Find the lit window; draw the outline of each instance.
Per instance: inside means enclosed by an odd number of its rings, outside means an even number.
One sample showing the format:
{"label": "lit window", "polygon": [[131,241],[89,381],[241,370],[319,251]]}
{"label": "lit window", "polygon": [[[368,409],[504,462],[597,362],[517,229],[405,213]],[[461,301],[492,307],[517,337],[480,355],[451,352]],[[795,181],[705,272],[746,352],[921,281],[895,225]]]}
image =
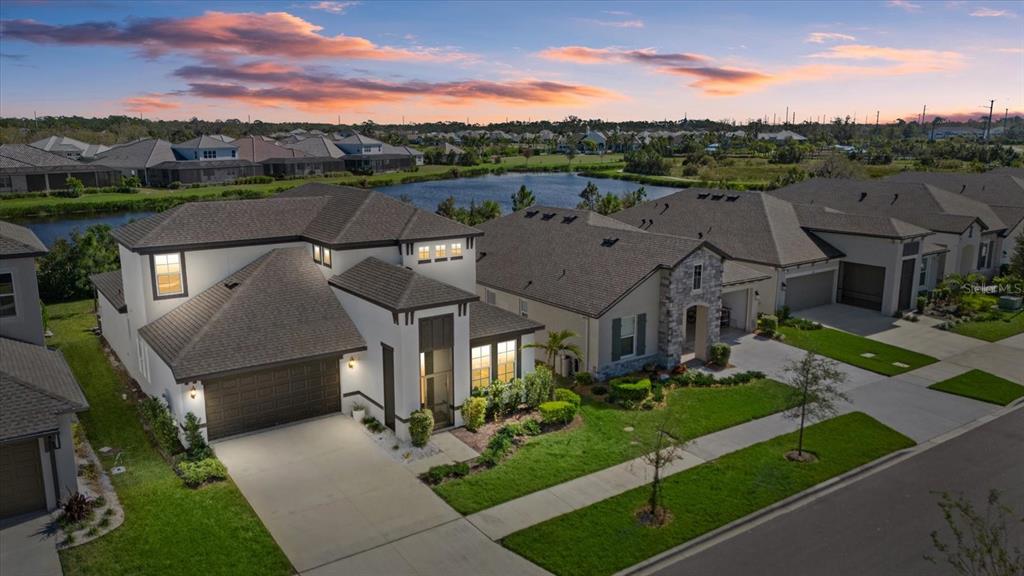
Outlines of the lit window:
{"label": "lit window", "polygon": [[322,252],[323,265],[327,267],[332,267],[332,253],[329,248],[323,247]]}
{"label": "lit window", "polygon": [[185,287],[181,263],[181,254],[177,253],[171,254],[162,254],[154,255],[153,258],[156,292],[157,296],[165,296],[180,295],[184,293]]}
{"label": "lit window", "polygon": [[484,346],[473,347],[471,351],[471,384],[474,389],[488,386],[491,382],[491,345],[482,345]]}
{"label": "lit window", "polygon": [[418,249],[418,259],[420,262],[429,261],[430,259],[430,250],[429,246],[420,246]]}
{"label": "lit window", "polygon": [[620,341],[620,353],[622,357],[633,355],[635,351],[635,342],[636,320],[635,316],[621,318]]}
{"label": "lit window", "polygon": [[0,317],[11,317],[17,314],[16,308],[13,275],[10,273],[2,273],[0,276]]}
{"label": "lit window", "polygon": [[322,263],[322,248],[318,245],[313,245],[313,258],[314,262],[318,263]]}
{"label": "lit window", "polygon": [[461,258],[463,254],[462,253],[462,243],[452,243],[450,251],[450,257],[454,259],[455,258]]}
{"label": "lit window", "polygon": [[439,244],[435,246],[435,260],[442,259],[446,258],[447,246],[443,244]]}
{"label": "lit window", "polygon": [[497,343],[497,379],[506,383],[516,377],[516,340],[501,342]]}
{"label": "lit window", "polygon": [[693,290],[700,290],[702,286],[702,265],[699,264],[694,266],[693,273]]}
{"label": "lit window", "polygon": [[519,311],[520,315],[524,317],[528,317],[528,302],[523,299],[519,299]]}

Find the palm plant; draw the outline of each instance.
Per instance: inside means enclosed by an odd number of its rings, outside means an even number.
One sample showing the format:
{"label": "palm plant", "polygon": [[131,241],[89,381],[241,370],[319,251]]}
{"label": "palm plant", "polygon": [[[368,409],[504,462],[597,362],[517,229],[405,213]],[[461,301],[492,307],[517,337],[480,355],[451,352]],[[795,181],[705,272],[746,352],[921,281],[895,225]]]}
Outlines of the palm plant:
{"label": "palm plant", "polygon": [[570,341],[578,335],[570,330],[561,330],[559,331],[549,331],[547,341],[543,343],[534,343],[522,345],[525,348],[534,348],[544,351],[547,360],[546,363],[554,372],[555,369],[555,360],[561,355],[568,353],[573,355],[578,358],[582,356],[582,352],[578,346]]}

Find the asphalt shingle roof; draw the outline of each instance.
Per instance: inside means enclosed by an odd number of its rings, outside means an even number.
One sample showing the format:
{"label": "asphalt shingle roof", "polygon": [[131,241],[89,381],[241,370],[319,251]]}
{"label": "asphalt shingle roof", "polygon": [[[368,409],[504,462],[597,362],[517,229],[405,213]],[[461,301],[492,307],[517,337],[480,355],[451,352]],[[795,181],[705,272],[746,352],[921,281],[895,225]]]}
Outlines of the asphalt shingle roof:
{"label": "asphalt shingle roof", "polygon": [[798,204],[810,204],[829,207],[846,213],[883,215],[893,217],[930,230],[942,232],[960,233],[976,220],[980,220],[989,230],[1002,230],[1007,227],[992,210],[985,204],[928,184],[901,182],[886,180],[858,180],[813,178],[767,193],[776,197]]}
{"label": "asphalt shingle roof", "polygon": [[34,257],[46,254],[48,250],[35,234],[28,228],[4,221],[0,221],[0,258],[29,257]]}
{"label": "asphalt shingle roof", "polygon": [[341,274],[333,276],[329,281],[331,285],[394,312],[404,312],[475,301],[479,298],[474,294],[422,275],[404,267],[388,263],[373,257],[365,259]]}
{"label": "asphalt shingle roof", "polygon": [[301,151],[310,156],[322,158],[328,157],[333,158],[345,157],[345,153],[329,139],[324,136],[315,136],[306,138],[293,143],[284,144],[283,147]]}
{"label": "asphalt shingle roof", "polygon": [[980,202],[987,204],[1010,230],[1024,221],[1024,169],[1004,168],[982,173],[905,172],[889,176],[887,180],[897,182],[912,182],[929,184]]}
{"label": "asphalt shingle roof", "polygon": [[765,279],[771,278],[771,275],[743,265],[736,261],[732,260],[726,260],[723,265],[723,275],[722,282],[724,286],[753,282]]}
{"label": "asphalt shingle roof", "polygon": [[40,346],[0,337],[0,440],[5,440],[36,435],[58,429],[57,415],[65,413],[88,409],[88,402],[60,352]]}
{"label": "asphalt shingle roof", "polygon": [[889,216],[869,214],[850,214],[822,206],[803,204],[794,204],[801,226],[808,230],[880,237],[898,239],[904,239],[928,235],[933,233],[929,230]]}
{"label": "asphalt shingle roof", "polygon": [[177,159],[173,152],[171,143],[164,140],[147,138],[115,146],[108,150],[96,155],[95,162],[106,166],[119,168],[142,169],[152,167],[163,162],[173,161]]}
{"label": "asphalt shingle roof", "polygon": [[263,137],[253,136],[248,136],[237,139],[233,143],[238,146],[238,156],[240,159],[247,160],[254,162],[262,162],[267,159],[288,158],[304,158],[310,156],[304,152],[290,147],[283,146],[276,144],[273,140],[267,141]]}
{"label": "asphalt shingle roof", "polygon": [[660,269],[673,267],[695,251],[706,246],[714,250],[719,250],[700,240],[646,232],[620,221],[588,211],[540,206],[533,207],[479,225],[485,235],[477,241],[477,279],[478,283],[595,318],[600,316],[641,282]]}
{"label": "asphalt shingle roof", "polygon": [[480,235],[481,231],[435,214],[427,212],[376,191],[314,183],[296,187],[268,199],[221,201],[184,204],[150,217],[127,224],[112,231],[115,239],[130,249],[138,251],[154,251],[158,249],[300,240],[306,239],[338,247],[393,245],[399,242]]}
{"label": "asphalt shingle roof", "polygon": [[83,166],[81,162],[25,144],[0,144],[0,168],[14,168],[37,167],[41,168],[58,167],[70,167]]}
{"label": "asphalt shingle roof", "polygon": [[365,343],[358,330],[335,296],[306,248],[296,247],[273,250],[139,330],[139,334],[168,365],[177,381],[181,382],[310,358],[341,354],[365,349]]}
{"label": "asphalt shingle roof", "polygon": [[198,149],[237,148],[234,142],[218,135],[204,135],[179,143],[171,145],[176,149]]}
{"label": "asphalt shingle roof", "polygon": [[838,251],[807,233],[801,226],[796,209],[789,203],[760,192],[740,192],[721,190],[687,189],[615,214],[615,218],[648,231],[708,240],[735,259],[781,267],[826,260],[842,254]]}
{"label": "asphalt shingle roof", "polygon": [[123,289],[123,282],[121,269],[102,273],[94,274],[90,276],[90,280],[98,291],[120,312],[126,312],[127,310]]}
{"label": "asphalt shingle roof", "polygon": [[479,340],[501,336],[509,336],[530,333],[543,329],[544,325],[523,316],[483,302],[475,301],[470,304],[470,341]]}
{"label": "asphalt shingle roof", "polygon": [[65,136],[51,136],[31,143],[31,146],[50,152],[59,153],[74,153],[79,155],[84,158],[91,158],[101,152],[108,150],[109,146],[98,144],[90,144]]}

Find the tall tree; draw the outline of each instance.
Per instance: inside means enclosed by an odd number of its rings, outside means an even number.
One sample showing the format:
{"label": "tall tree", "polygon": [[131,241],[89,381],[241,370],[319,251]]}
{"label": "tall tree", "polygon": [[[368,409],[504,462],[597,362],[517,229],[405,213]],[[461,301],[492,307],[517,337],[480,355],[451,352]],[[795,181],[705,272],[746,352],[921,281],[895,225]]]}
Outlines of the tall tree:
{"label": "tall tree", "polygon": [[838,403],[849,398],[837,387],[845,381],[846,375],[839,368],[837,362],[818,356],[809,350],[803,358],[789,362],[785,369],[789,379],[789,384],[796,389],[798,396],[798,404],[783,414],[786,418],[799,419],[799,437],[795,459],[804,460],[803,450],[805,425],[808,420],[817,421],[835,415],[838,411]]}
{"label": "tall tree", "polygon": [[1017,276],[1024,278],[1024,235],[1022,235],[1017,237],[1014,250],[1009,261],[1009,272]]}
{"label": "tall tree", "polygon": [[49,253],[40,260],[37,274],[40,296],[46,302],[56,302],[88,297],[93,293],[89,275],[119,269],[119,257],[117,245],[110,233],[111,228],[106,225],[94,225],[87,228],[84,233],[73,231],[68,240],[61,238],[51,248]]}
{"label": "tall tree", "polygon": [[521,185],[518,191],[511,196],[512,206],[512,211],[518,211],[529,207],[535,204],[536,200],[533,192],[524,185]]}
{"label": "tall tree", "polygon": [[577,358],[582,357],[582,353],[580,348],[569,340],[578,337],[576,333],[570,330],[562,330],[560,331],[549,331],[545,342],[541,343],[534,343],[522,345],[525,348],[533,348],[543,351],[546,356],[546,364],[555,372],[555,362],[558,357],[565,354],[571,354]]}

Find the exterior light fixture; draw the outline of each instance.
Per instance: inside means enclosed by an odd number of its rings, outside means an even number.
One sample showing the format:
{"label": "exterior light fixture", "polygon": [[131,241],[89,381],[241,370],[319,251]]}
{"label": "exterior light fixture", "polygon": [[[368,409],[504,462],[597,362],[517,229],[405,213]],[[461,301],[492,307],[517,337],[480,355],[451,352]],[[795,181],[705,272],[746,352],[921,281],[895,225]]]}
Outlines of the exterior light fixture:
{"label": "exterior light fixture", "polygon": [[351,355],[348,361],[348,368],[352,370],[355,366],[356,361],[356,357]]}
{"label": "exterior light fixture", "polygon": [[195,399],[197,396],[197,390],[195,385],[193,384],[189,392],[189,395],[191,399]]}

